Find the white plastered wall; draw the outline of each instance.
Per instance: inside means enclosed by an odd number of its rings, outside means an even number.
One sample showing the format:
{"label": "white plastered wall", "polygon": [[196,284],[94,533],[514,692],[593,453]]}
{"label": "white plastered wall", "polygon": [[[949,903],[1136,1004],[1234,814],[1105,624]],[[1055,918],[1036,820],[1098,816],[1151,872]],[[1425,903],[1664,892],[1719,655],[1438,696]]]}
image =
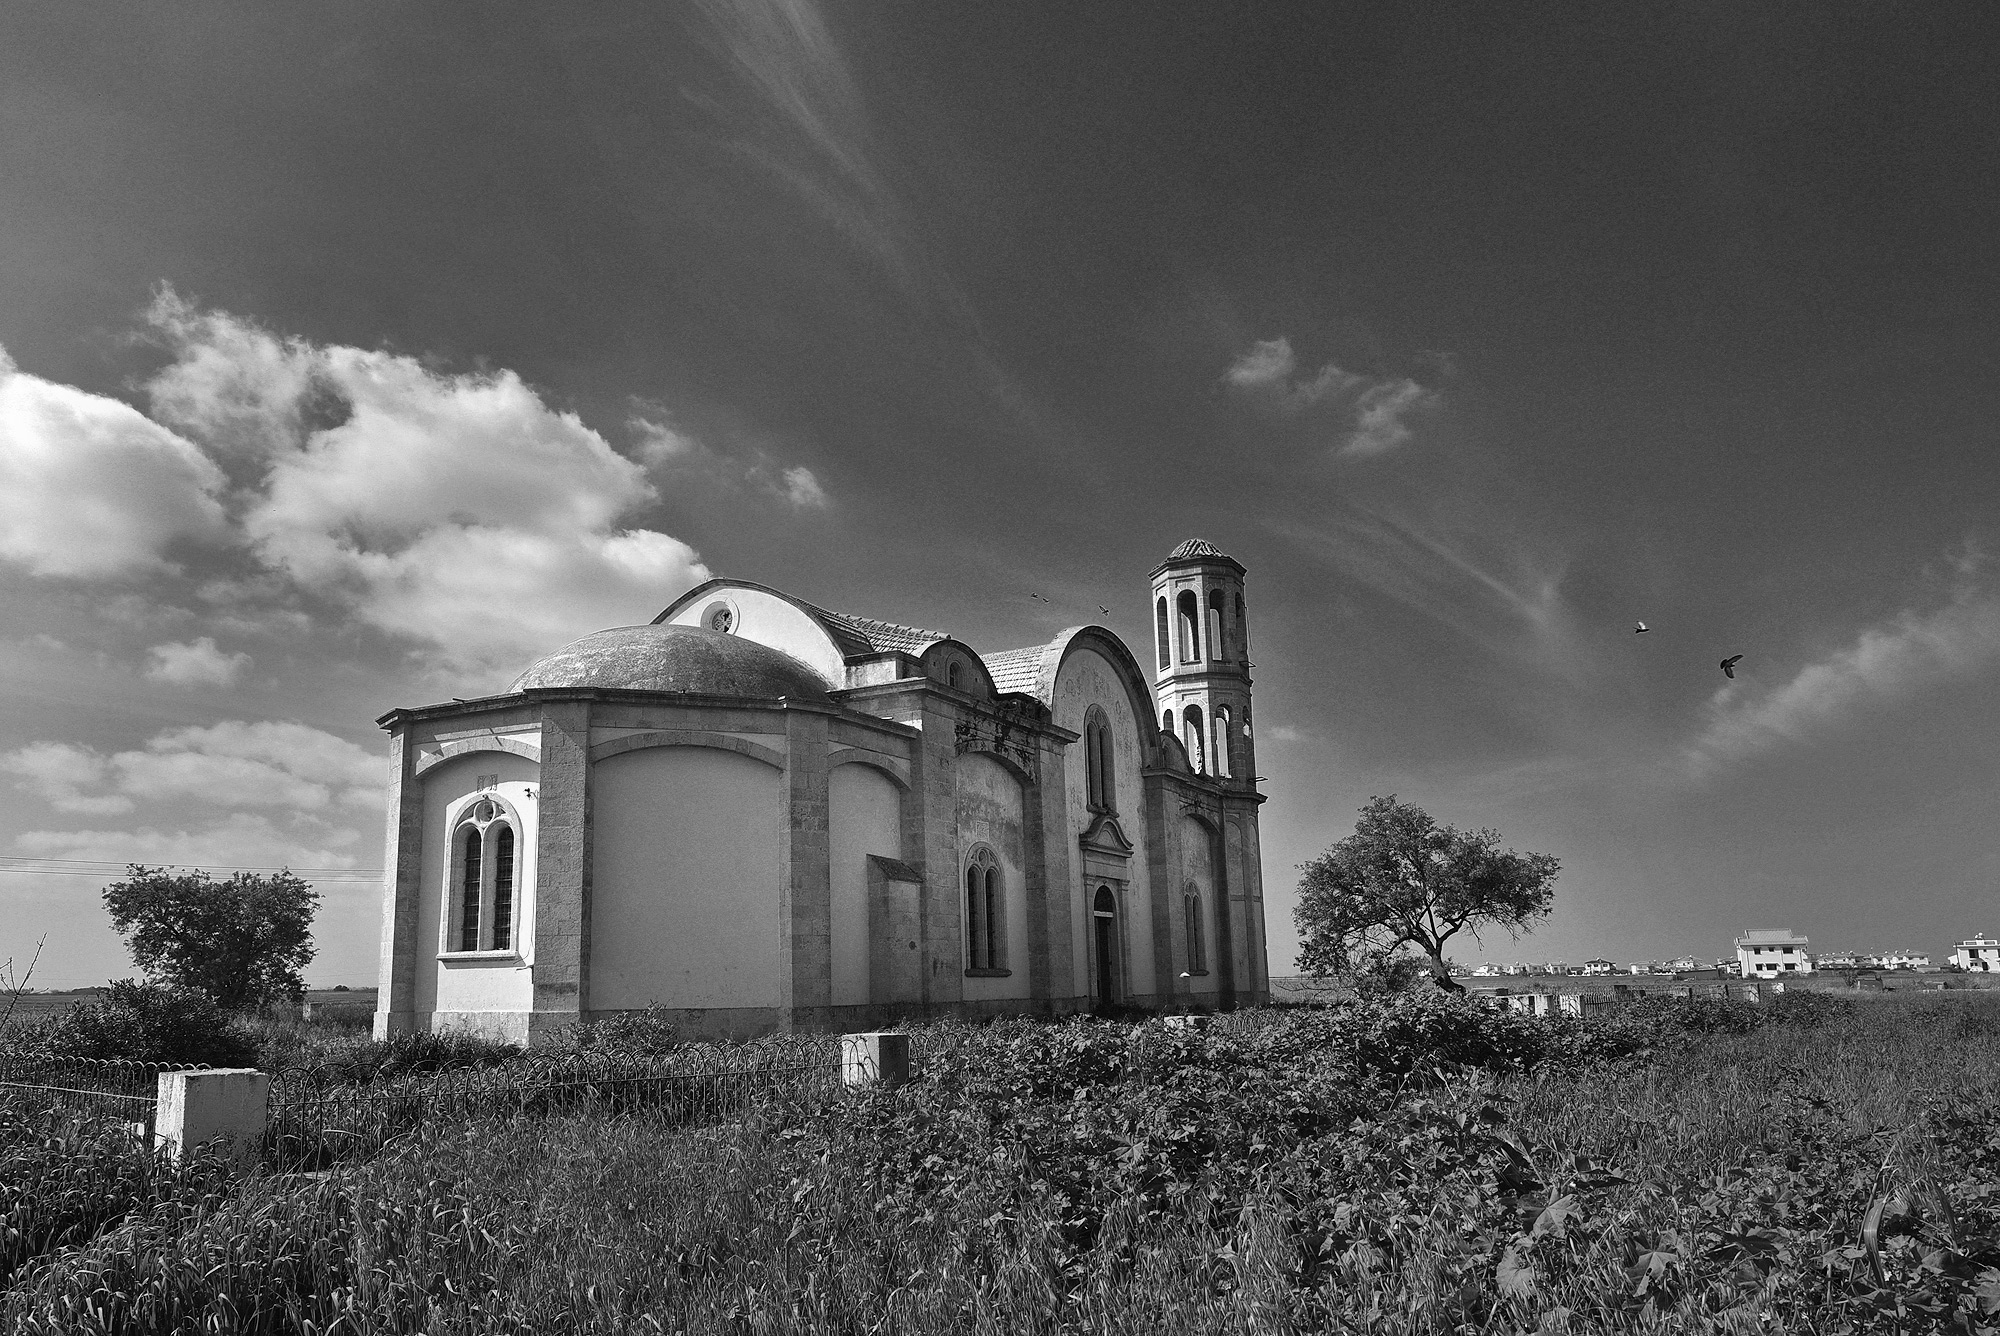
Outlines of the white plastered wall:
{"label": "white plastered wall", "polygon": [[[420,1016],[435,1012],[531,1011],[533,996],[529,965],[532,960],[537,804],[531,793],[538,790],[539,766],[511,752],[466,753],[438,764],[420,776],[424,808],[417,932],[416,1009]],[[517,929],[525,951],[519,959],[448,963],[439,960],[451,820],[464,800],[477,792],[480,775],[499,775],[497,793],[514,809],[525,828],[517,831]]]}
{"label": "white plastered wall", "polygon": [[727,604],[736,616],[733,633],[784,652],[811,666],[831,689],[846,687],[845,658],[818,621],[787,600],[762,590],[724,585],[695,600],[670,619],[671,624],[705,626],[708,612],[718,603]]}
{"label": "white plastered wall", "polygon": [[669,746],[622,752],[594,764],[592,927],[588,1006],[593,1010],[637,1009],[654,1004],[677,1009],[779,1006],[781,871],[783,774],[776,768],[738,753],[705,747]]}
{"label": "white plastered wall", "polygon": [[955,773],[959,864],[955,873],[956,901],[961,923],[961,943],[965,942],[965,868],[974,846],[983,844],[992,849],[999,863],[1003,891],[1006,977],[965,977],[963,997],[971,1001],[1030,996],[1024,845],[1024,798],[1021,784],[1005,766],[985,755],[970,753],[956,758]]}
{"label": "white plastered wall", "polygon": [[[1158,992],[1154,972],[1151,894],[1142,799],[1143,744],[1140,729],[1153,726],[1134,715],[1121,676],[1101,654],[1081,648],[1066,657],[1055,683],[1053,710],[1055,724],[1081,735],[1089,707],[1099,705],[1108,717],[1113,748],[1113,794],[1119,826],[1133,844],[1122,910],[1126,959],[1126,989],[1134,995]],[[1065,749],[1065,777],[1074,881],[1070,893],[1073,993],[1079,997],[1091,993],[1093,941],[1090,909],[1097,882],[1088,880],[1075,843],[1096,819],[1088,809],[1087,758],[1081,737]]]}
{"label": "white plastered wall", "polygon": [[872,766],[854,763],[835,766],[829,774],[829,863],[831,908],[831,1001],[833,1005],[861,1005],[871,1001],[869,965],[868,856],[901,858],[901,793],[891,780]]}

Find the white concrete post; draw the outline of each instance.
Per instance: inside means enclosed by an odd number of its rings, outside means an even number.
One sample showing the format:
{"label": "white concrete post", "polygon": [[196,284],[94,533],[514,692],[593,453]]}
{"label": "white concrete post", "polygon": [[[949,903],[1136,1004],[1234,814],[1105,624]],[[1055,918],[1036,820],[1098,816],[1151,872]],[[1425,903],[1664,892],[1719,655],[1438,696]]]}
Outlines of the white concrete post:
{"label": "white concrete post", "polygon": [[893,1089],[907,1082],[910,1068],[908,1034],[889,1032],[866,1032],[842,1036],[842,1084],[851,1087],[878,1084],[884,1088]]}
{"label": "white concrete post", "polygon": [[254,1069],[197,1069],[162,1073],[158,1076],[155,1144],[177,1161],[189,1151],[219,1140],[227,1142],[229,1156],[246,1167],[257,1156],[266,1124],[270,1076]]}

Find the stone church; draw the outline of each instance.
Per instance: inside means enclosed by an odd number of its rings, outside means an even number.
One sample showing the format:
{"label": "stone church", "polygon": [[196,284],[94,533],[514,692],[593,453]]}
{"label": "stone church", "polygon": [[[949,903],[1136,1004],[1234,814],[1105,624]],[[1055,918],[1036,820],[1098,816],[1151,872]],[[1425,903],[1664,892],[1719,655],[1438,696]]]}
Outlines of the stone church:
{"label": "stone church", "polygon": [[781,1029],[861,1030],[920,1016],[1058,1015],[1092,1009],[1209,1010],[1268,1000],[1243,565],[1200,540],[1188,540],[1152,573],[1152,680],[1122,641],[1100,625],[1069,628],[1048,643],[984,656],[944,634],[826,610],[757,583],[717,578],[683,595],[649,624],[599,631],[532,663],[503,695],[393,711],[380,719],[394,749],[377,1035],[451,1029],[530,1043],[569,1022],[658,1006],[691,1035],[740,1038]]}

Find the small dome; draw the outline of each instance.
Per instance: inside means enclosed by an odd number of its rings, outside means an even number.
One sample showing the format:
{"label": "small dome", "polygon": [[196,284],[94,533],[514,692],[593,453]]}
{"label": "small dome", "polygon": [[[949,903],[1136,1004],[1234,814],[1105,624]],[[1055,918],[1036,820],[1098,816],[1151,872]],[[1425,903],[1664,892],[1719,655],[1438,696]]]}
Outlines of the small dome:
{"label": "small dome", "polygon": [[769,699],[781,698],[827,700],[825,684],[811,668],[783,651],[731,634],[688,625],[660,624],[612,628],[591,634],[534,662],[510,687],[510,693],[536,688],[585,687]]}
{"label": "small dome", "polygon": [[1183,542],[1173,551],[1168,560],[1174,562],[1206,558],[1227,557],[1205,539],[1193,538]]}

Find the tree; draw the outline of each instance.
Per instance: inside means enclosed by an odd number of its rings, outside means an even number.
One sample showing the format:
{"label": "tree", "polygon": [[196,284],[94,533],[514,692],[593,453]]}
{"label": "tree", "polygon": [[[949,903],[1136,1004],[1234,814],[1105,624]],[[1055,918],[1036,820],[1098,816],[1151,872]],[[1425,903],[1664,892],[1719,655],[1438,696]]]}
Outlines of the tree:
{"label": "tree", "polygon": [[315,956],[309,932],[320,897],[310,884],[285,870],[268,876],[239,872],[219,883],[205,871],[180,872],[132,864],[126,880],[107,886],[102,894],[116,930],[125,937],[135,963],[154,980],[203,992],[222,1008],[234,1010],[302,996],[301,970]]}
{"label": "tree", "polygon": [[1348,976],[1376,971],[1414,947],[1439,987],[1459,992],[1444,955],[1446,943],[1457,934],[1498,926],[1514,934],[1551,913],[1559,860],[1553,856],[1501,850],[1497,831],[1467,832],[1439,824],[1419,807],[1398,803],[1394,796],[1373,798],[1362,810],[1354,833],[1299,869],[1303,873],[1295,919],[1301,939],[1300,964],[1313,977]]}

